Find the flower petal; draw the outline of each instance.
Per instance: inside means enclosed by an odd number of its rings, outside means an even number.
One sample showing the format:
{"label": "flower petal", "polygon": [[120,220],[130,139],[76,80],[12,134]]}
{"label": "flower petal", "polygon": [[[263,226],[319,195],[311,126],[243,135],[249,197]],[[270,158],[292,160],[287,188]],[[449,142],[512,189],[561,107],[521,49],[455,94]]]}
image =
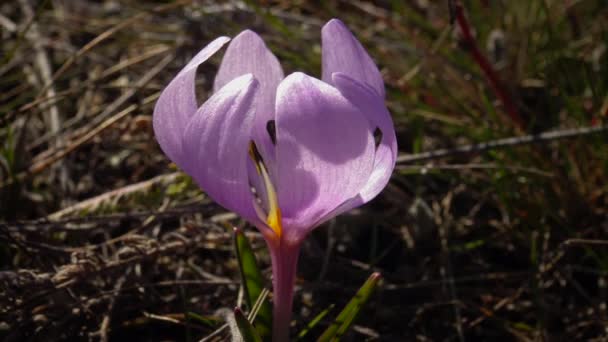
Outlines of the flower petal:
{"label": "flower petal", "polygon": [[383,100],[367,85],[361,83],[342,73],[333,73],[332,78],[335,85],[345,97],[361,110],[369,121],[373,131],[378,128],[382,132],[382,137],[375,154],[374,167],[366,186],[360,192],[361,197],[365,203],[372,199],[385,187],[389,180],[395,165],[398,151],[395,129],[389,112]]}
{"label": "flower petal", "polygon": [[199,108],[186,127],[183,142],[183,152],[188,158],[185,170],[190,173],[204,191],[220,205],[239,214],[246,219],[253,223],[257,221],[257,216],[253,207],[253,196],[250,189],[247,166],[248,158],[248,147],[251,140],[251,130],[253,126],[255,111],[253,104],[259,85],[250,73],[235,79],[224,86]]}
{"label": "flower petal", "polygon": [[215,79],[214,89],[219,89],[233,79],[244,74],[250,73],[260,82],[260,88],[255,100],[256,116],[253,135],[262,155],[267,163],[271,163],[274,156],[274,150],[272,142],[267,131],[267,123],[275,118],[275,106],[276,90],[284,75],[280,64],[276,57],[266,46],[262,39],[254,32],[250,30],[245,30],[235,37],[228,47]]}
{"label": "flower petal", "polygon": [[326,83],[301,73],[294,73],[286,78],[278,87],[277,96],[277,146],[276,180],[279,205],[283,216],[283,229],[287,239],[295,240],[302,237],[326,214],[348,199],[356,195],[367,182],[371,173],[374,157],[374,140],[370,126],[363,114],[334,88]]}
{"label": "flower petal", "polygon": [[318,224],[320,224],[336,216],[369,202],[381,192],[389,181],[396,162],[398,150],[395,129],[389,112],[384,103],[383,99],[379,97],[371,87],[355,80],[342,73],[334,73],[332,76],[333,82],[343,95],[363,112],[371,125],[372,130],[378,129],[382,132],[382,137],[376,150],[373,169],[367,182],[358,194],[352,198],[346,201],[333,211],[327,214]]}
{"label": "flower petal", "polygon": [[197,67],[208,59],[226,43],[231,39],[224,37],[219,37],[210,43],[199,52],[180,72],[169,84],[162,92],[154,108],[153,121],[153,126],[156,138],[163,152],[175,163],[182,168],[185,161],[182,151],[182,138],[186,125],[191,117],[196,111],[198,107],[196,98],[195,87],[195,79]]}
{"label": "flower petal", "polygon": [[360,43],[340,20],[336,19],[331,19],[322,29],[322,48],[323,80],[331,84],[332,80],[331,75],[336,72],[342,72],[360,82],[366,83],[374,89],[382,99],[385,97],[384,83],[381,75],[376,65]]}

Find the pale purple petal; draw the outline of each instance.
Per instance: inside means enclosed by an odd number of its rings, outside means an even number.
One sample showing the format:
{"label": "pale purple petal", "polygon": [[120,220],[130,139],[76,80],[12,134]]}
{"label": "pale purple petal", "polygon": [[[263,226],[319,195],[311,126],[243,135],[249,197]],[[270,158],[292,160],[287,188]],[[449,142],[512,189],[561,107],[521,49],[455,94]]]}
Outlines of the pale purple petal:
{"label": "pale purple petal", "polygon": [[180,72],[169,84],[162,92],[154,108],[153,121],[153,126],[156,138],[162,150],[174,163],[183,168],[184,158],[182,151],[182,138],[186,125],[190,118],[196,111],[198,107],[196,99],[195,86],[195,79],[197,67],[208,59],[226,43],[231,39],[224,37],[219,37],[213,41],[200,51]]}
{"label": "pale purple petal", "polygon": [[332,78],[335,85],[345,97],[361,110],[365,115],[371,125],[373,130],[379,129],[382,134],[382,137],[376,151],[374,163],[374,168],[366,185],[360,192],[362,199],[366,202],[372,199],[385,187],[389,180],[395,165],[398,151],[395,129],[389,112],[383,100],[366,84],[362,84],[342,73],[335,73]]}
{"label": "pale purple petal", "polygon": [[267,163],[271,163],[274,153],[271,140],[267,131],[267,122],[275,119],[275,106],[276,90],[284,75],[280,64],[276,57],[266,46],[262,39],[254,32],[246,29],[234,38],[227,49],[215,79],[214,89],[219,89],[233,79],[244,74],[250,73],[260,82],[260,88],[255,100],[256,112],[256,121],[254,125],[254,138],[262,155]]}
{"label": "pale purple petal", "polygon": [[358,194],[369,178],[372,169],[374,157],[374,142],[371,127],[364,115],[334,88],[326,83],[301,73],[294,73],[286,78],[279,86],[277,93],[277,171],[275,178],[279,202],[283,217],[283,223],[286,235],[291,233],[291,239],[299,239],[314,227],[313,224],[348,199]]}
{"label": "pale purple petal", "polygon": [[247,164],[248,158],[248,146],[251,139],[250,135],[254,120],[255,110],[252,105],[258,88],[258,83],[251,74],[247,74],[235,79],[226,85],[205,102],[192,118],[186,127],[183,142],[183,154],[188,157],[185,169],[196,181],[205,192],[220,205],[239,214],[254,224],[257,219],[253,206],[253,197],[249,186]]}
{"label": "pale purple petal", "polygon": [[366,83],[370,86],[378,93],[381,98],[385,98],[385,91],[382,77],[376,65],[360,43],[340,20],[336,19],[331,19],[322,29],[322,50],[323,80],[331,84],[332,80],[331,75],[336,72],[342,72],[348,75],[352,78],[360,82]]}
{"label": "pale purple petal", "polygon": [[390,114],[383,101],[368,85],[359,82],[341,73],[336,73],[332,75],[333,82],[343,95],[363,112],[367,118],[373,130],[377,128],[382,132],[382,137],[376,151],[373,170],[366,184],[356,196],[346,201],[336,209],[326,215],[319,223],[320,224],[334,217],[370,201],[380,193],[389,181],[396,162],[398,150],[396,136],[394,126]]}

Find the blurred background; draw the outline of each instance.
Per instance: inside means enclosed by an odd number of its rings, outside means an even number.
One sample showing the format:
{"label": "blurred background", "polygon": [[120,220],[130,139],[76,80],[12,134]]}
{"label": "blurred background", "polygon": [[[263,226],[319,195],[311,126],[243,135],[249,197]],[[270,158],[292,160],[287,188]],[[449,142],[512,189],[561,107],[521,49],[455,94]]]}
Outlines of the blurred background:
{"label": "blurred background", "polygon": [[[379,271],[383,282],[343,341],[517,341],[606,340],[608,285],[608,152],[606,127],[608,116],[608,3],[602,0],[336,1],[139,1],[13,0],[0,3],[0,337],[7,341],[67,340],[216,341],[226,339],[222,308],[233,308],[242,297],[238,267],[233,250],[231,225],[244,227],[269,278],[269,259],[260,234],[214,203],[162,154],[153,136],[151,113],[159,93],[194,54],[218,35],[233,36],[247,27],[259,33],[280,60],[287,75],[295,70],[321,77],[320,28],[327,20],[336,16],[348,25],[378,64],[387,86],[387,102],[397,129],[400,157],[390,184],[377,199],[318,228],[306,242],[300,256],[294,317],[297,331],[330,305],[344,306],[371,272]],[[221,53],[199,68],[198,89],[201,101],[209,95]],[[318,325],[320,330],[332,321],[328,317]]]}

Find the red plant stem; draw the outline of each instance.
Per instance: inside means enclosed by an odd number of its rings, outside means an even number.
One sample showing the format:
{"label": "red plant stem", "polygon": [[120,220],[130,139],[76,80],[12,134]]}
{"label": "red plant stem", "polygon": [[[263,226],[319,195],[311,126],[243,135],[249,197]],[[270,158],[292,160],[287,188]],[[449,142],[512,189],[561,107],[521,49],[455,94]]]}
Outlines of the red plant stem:
{"label": "red plant stem", "polygon": [[291,320],[294,288],[300,245],[291,246],[282,240],[277,249],[269,245],[271,256],[273,280],[273,342],[285,342],[289,341],[289,329]]}
{"label": "red plant stem", "polygon": [[503,86],[497,74],[488,60],[480,51],[472,35],[470,25],[465,16],[462,4],[457,2],[455,8],[456,21],[461,30],[465,42],[473,58],[482,70],[496,95],[503,104],[509,116],[519,128],[523,129],[525,125],[518,112],[516,107],[505,88]]}

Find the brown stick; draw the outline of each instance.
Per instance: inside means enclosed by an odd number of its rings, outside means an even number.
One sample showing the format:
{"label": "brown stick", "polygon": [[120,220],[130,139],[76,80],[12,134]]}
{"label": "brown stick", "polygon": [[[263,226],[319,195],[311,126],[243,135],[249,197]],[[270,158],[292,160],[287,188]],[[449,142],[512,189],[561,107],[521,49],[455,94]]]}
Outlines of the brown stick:
{"label": "brown stick", "polygon": [[436,159],[447,157],[459,154],[473,153],[482,152],[493,149],[502,148],[520,145],[544,142],[569,138],[592,134],[596,134],[608,131],[608,125],[604,126],[586,127],[545,132],[537,135],[529,135],[513,137],[484,142],[477,144],[465,145],[449,149],[442,149],[410,155],[400,155],[397,159],[397,164],[406,163],[410,163]]}

